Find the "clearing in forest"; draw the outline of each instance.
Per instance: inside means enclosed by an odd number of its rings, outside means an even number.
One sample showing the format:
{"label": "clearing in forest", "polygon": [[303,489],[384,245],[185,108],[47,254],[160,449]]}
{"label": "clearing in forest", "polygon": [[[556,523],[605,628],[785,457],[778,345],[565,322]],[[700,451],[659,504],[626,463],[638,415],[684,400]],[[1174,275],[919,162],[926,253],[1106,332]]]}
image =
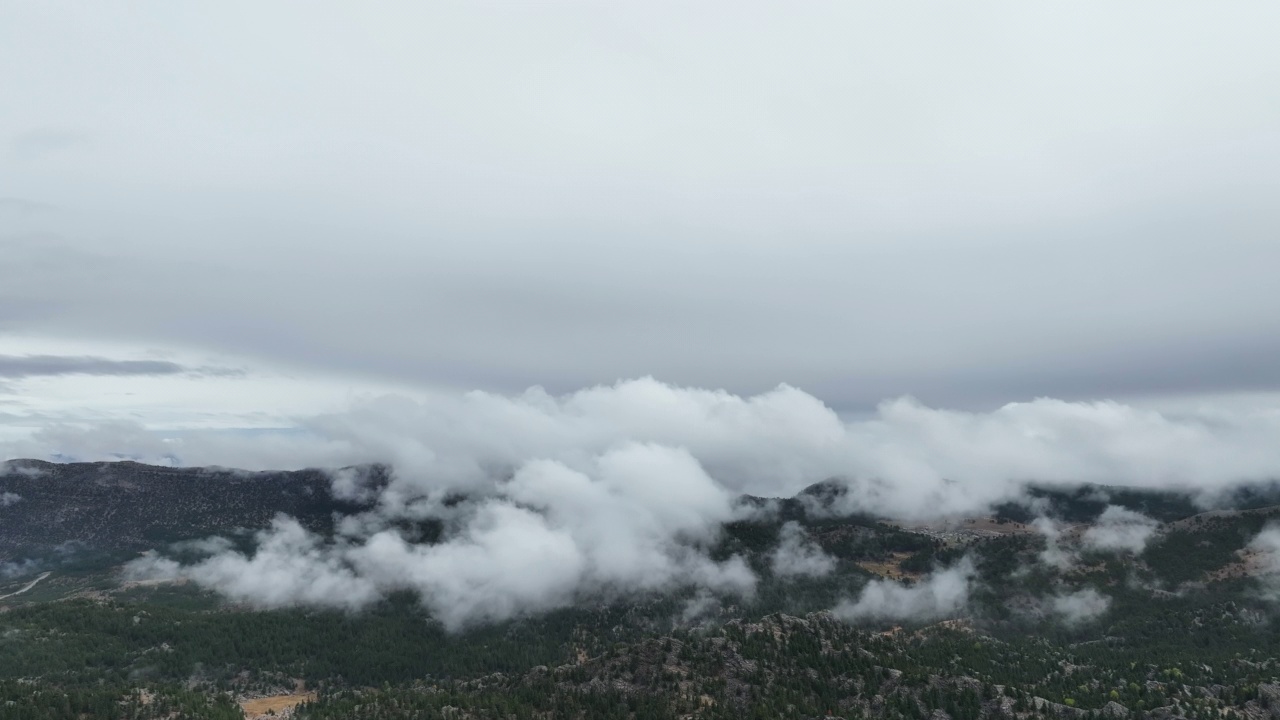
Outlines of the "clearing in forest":
{"label": "clearing in forest", "polygon": [[287,710],[291,710],[301,703],[315,700],[316,696],[315,692],[306,692],[283,695],[245,699],[239,703],[246,717],[251,720],[255,718],[269,717],[268,712],[274,712],[275,716],[283,715]]}

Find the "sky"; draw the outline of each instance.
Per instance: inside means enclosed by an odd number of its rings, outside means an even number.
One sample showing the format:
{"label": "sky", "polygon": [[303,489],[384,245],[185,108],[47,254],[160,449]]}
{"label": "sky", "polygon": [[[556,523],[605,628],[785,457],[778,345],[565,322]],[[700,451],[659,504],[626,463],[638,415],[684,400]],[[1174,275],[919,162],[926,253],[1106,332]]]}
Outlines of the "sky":
{"label": "sky", "polygon": [[[984,467],[1002,481],[1068,466],[1090,477],[1211,484],[1280,470],[1262,444],[1280,408],[1280,294],[1274,280],[1280,250],[1280,47],[1274,41],[1280,7],[1266,2],[784,4],[755,2],[335,3],[0,3],[0,447],[8,457],[138,457],[259,467],[444,455],[492,458],[439,427],[499,422],[472,407],[478,396],[558,424],[566,414],[609,427],[544,444],[541,432],[513,422],[529,457],[591,454],[628,440],[698,447],[700,440],[661,432],[684,408],[748,407],[750,438],[788,450],[769,458],[786,482],[735,480],[734,487],[785,492],[830,472],[881,478],[975,475]],[[642,390],[669,402],[653,421],[576,409],[579,398],[613,394],[628,408]],[[1077,422],[1035,461],[1010,460],[1037,431]],[[827,427],[843,449],[814,461],[795,427]],[[1205,440],[1187,468],[1165,468],[1159,455],[1189,433]],[[969,432],[1000,434],[1001,452],[966,456],[953,439]],[[754,413],[780,396],[796,402],[771,419]],[[1210,458],[1228,463],[1218,476],[1198,466]],[[352,418],[382,429],[375,444]],[[387,449],[394,436],[420,449]]]}
{"label": "sky", "polygon": [[[331,468],[334,494],[367,503],[325,539],[281,515],[246,554],[219,538],[200,541],[207,558],[181,565],[162,547],[128,566],[139,579],[188,579],[249,605],[362,607],[407,588],[450,630],[549,610],[592,597],[691,588],[690,618],[726,597],[750,598],[760,578],[740,557],[712,559],[721,526],[747,516],[741,493],[784,498],[829,477],[849,490],[823,512],[871,512],[909,520],[973,514],[1022,495],[1028,483],[1093,483],[1187,490],[1206,505],[1241,483],[1280,479],[1280,90],[1280,6],[1272,2],[727,2],[218,2],[0,2],[0,459],[112,460],[251,469]],[[966,604],[974,574],[965,560],[911,587],[877,581],[833,609],[848,620],[947,616]],[[769,573],[782,579],[829,574],[834,562],[794,525],[771,553]],[[1113,507],[1079,543],[1111,552],[1141,552],[1155,521]],[[1045,599],[1047,611],[1081,623],[1108,611],[1107,597],[1080,593]],[[1076,562],[1075,548],[1052,518],[1038,520],[1056,564]],[[445,521],[440,543],[417,544],[397,528],[425,517]],[[359,466],[377,461],[395,469],[386,487],[372,488]],[[21,492],[4,491],[0,514],[23,511]],[[0,477],[40,469],[0,461]]]}

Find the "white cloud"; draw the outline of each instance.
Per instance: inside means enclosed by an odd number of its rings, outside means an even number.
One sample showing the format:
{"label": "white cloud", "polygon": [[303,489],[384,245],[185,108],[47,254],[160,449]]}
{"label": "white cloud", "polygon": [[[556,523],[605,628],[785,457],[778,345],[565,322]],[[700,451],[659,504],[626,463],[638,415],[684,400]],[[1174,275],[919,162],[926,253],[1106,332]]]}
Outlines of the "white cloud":
{"label": "white cloud", "polygon": [[883,579],[873,580],[864,587],[856,601],[843,601],[832,610],[836,616],[849,621],[870,620],[931,620],[955,614],[967,605],[975,571],[972,561],[967,556],[954,566],[934,572],[917,583],[909,584]]}
{"label": "white cloud", "polygon": [[259,533],[259,547],[251,557],[234,552],[224,552],[190,566],[182,566],[173,561],[151,553],[127,564],[124,571],[126,579],[189,579],[205,587],[214,589],[234,601],[269,609],[301,605],[332,607],[354,610],[364,607],[379,597],[378,589],[369,580],[360,577],[344,562],[341,552],[317,538],[290,518],[278,517],[269,529]]}
{"label": "white cloud", "polygon": [[644,378],[555,396],[536,388],[514,396],[486,392],[434,393],[419,401],[394,394],[354,400],[346,410],[300,419],[300,429],[283,432],[164,432],[122,423],[84,427],[58,425],[0,445],[7,455],[46,457],[56,453],[91,459],[128,456],[168,463],[237,466],[261,469],[385,462],[395,466],[395,478],[380,500],[388,506],[403,506],[444,491],[492,492],[496,482],[534,459],[553,460],[578,471],[590,470],[595,458],[629,442],[685,449],[727,492],[789,497],[810,483],[836,476],[854,485],[840,511],[863,510],[904,517],[975,512],[1020,494],[1026,482],[1089,482],[1213,492],[1241,482],[1280,475],[1280,449],[1272,440],[1280,430],[1280,413],[1258,409],[1170,415],[1113,402],[1077,403],[1046,399],[1006,405],[986,413],[933,409],[906,398],[884,402],[869,418],[845,420],[812,395],[785,385],[755,396],[674,386]]}
{"label": "white cloud", "polygon": [[1073,567],[1077,559],[1075,554],[1063,546],[1062,539],[1063,532],[1058,522],[1050,518],[1042,516],[1035,519],[1031,525],[1045,538],[1046,548],[1038,555],[1041,561],[1059,570],[1067,571]]}
{"label": "white cloud", "polygon": [[1259,578],[1265,597],[1273,601],[1280,601],[1280,524],[1270,523],[1260,531],[1249,544],[1248,548],[1258,554]]}
{"label": "white cloud", "polygon": [[712,615],[722,609],[719,597],[704,589],[700,590],[684,604],[679,617],[679,621],[684,624],[694,623]]}
{"label": "white cloud", "polygon": [[1061,571],[1068,571],[1074,567],[1079,558],[1079,550],[1121,551],[1140,553],[1160,526],[1154,519],[1122,507],[1113,505],[1107,507],[1091,525],[1079,534],[1078,542],[1068,542],[1062,524],[1046,516],[1037,517],[1031,524],[1045,538],[1045,549],[1038,555],[1041,561]]}
{"label": "white cloud", "polygon": [[1274,524],[1268,524],[1250,543],[1249,547],[1261,553],[1265,559],[1275,561],[1274,568],[1280,571],[1280,525]]}
{"label": "white cloud", "polygon": [[205,555],[215,555],[229,550],[235,545],[229,539],[219,536],[213,536],[204,538],[180,541],[170,545],[170,549],[175,552],[187,552]]}
{"label": "white cloud", "polygon": [[1049,606],[1052,611],[1070,624],[1077,624],[1093,620],[1105,613],[1110,605],[1110,599],[1091,588],[1070,593],[1056,595],[1050,601]]}
{"label": "white cloud", "polygon": [[740,557],[717,564],[704,551],[716,539],[720,525],[733,516],[732,496],[708,477],[688,452],[652,445],[626,445],[595,458],[590,475],[550,460],[530,461],[497,489],[497,495],[472,501],[458,531],[437,545],[414,545],[392,530],[326,543],[284,517],[259,536],[260,546],[252,556],[225,549],[213,557],[185,567],[153,555],[130,564],[131,577],[187,578],[236,600],[265,608],[306,605],[357,609],[397,589],[415,590],[434,615],[452,629],[566,606],[588,595],[609,596],[690,586],[718,593],[750,595],[757,579]]}
{"label": "white cloud", "polygon": [[780,577],[794,577],[798,576],[819,577],[829,574],[836,566],[836,560],[825,553],[822,548],[810,540],[802,526],[795,522],[788,522],[782,526],[778,545],[769,557],[773,574]]}
{"label": "white cloud", "polygon": [[[1210,491],[1280,473],[1280,451],[1273,442],[1280,418],[1255,411],[1209,419],[1164,415],[1115,403],[1068,403],[1050,400],[1008,405],[984,414],[939,410],[908,400],[886,401],[871,418],[846,420],[802,390],[785,386],[754,396],[671,386],[647,378],[555,396],[536,388],[515,396],[483,392],[434,395],[421,401],[390,395],[356,401],[348,410],[305,419],[304,431],[279,435],[195,433],[174,437],[135,426],[40,434],[19,449],[136,449],[144,459],[160,452],[188,462],[239,465],[245,458],[270,466],[389,464],[395,469],[387,487],[375,490],[350,472],[334,475],[335,490],[344,497],[376,497],[374,510],[341,523],[341,541],[329,545],[287,526],[277,526],[264,550],[251,558],[225,552],[182,572],[237,599],[273,606],[292,603],[359,606],[395,588],[413,589],[451,627],[562,606],[585,594],[640,592],[684,585],[725,593],[750,593],[755,579],[742,561],[712,563],[704,552],[725,522],[736,517],[733,501],[741,493],[790,496],[811,482],[835,476],[851,485],[836,511],[867,511],[906,517],[974,512],[1021,494],[1027,482],[1101,482]],[[955,569],[912,589],[875,582],[862,600],[845,608],[849,616],[943,612],[965,587]],[[1148,538],[1153,525],[1136,514],[1111,508],[1087,541],[1093,547],[1134,549]],[[418,546],[385,529],[393,518],[445,519],[450,534],[440,545]],[[798,551],[785,536],[776,568],[822,572],[822,556]],[[1037,524],[1048,540],[1045,561],[1064,569],[1073,561],[1056,525],[1044,519]],[[453,508],[442,501],[460,492],[469,501]]]}
{"label": "white cloud", "polygon": [[1107,507],[1094,524],[1085,531],[1082,537],[1082,546],[1092,549],[1141,553],[1160,525],[1154,519],[1122,507],[1113,505]]}
{"label": "white cloud", "polygon": [[5,491],[7,492],[0,493],[0,508],[8,507],[22,500],[21,496],[15,493]]}

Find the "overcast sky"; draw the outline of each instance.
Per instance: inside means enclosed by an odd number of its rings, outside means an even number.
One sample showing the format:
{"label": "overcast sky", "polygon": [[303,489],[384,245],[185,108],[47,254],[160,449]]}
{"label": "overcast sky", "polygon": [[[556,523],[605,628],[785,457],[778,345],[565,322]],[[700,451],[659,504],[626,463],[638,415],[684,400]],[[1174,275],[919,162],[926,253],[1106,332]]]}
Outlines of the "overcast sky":
{"label": "overcast sky", "polygon": [[1270,396],[1280,388],[1280,6],[1273,2],[853,3],[662,2],[426,3],[0,3],[0,419],[10,436],[65,421],[109,418],[170,427],[288,425],[295,414],[330,411],[353,394],[481,389],[508,395],[539,384],[555,395],[645,375],[679,387],[721,388],[748,398],[787,382],[842,413],[870,413],[879,401],[911,394],[927,406],[984,412],[1041,396],[1071,401]]}

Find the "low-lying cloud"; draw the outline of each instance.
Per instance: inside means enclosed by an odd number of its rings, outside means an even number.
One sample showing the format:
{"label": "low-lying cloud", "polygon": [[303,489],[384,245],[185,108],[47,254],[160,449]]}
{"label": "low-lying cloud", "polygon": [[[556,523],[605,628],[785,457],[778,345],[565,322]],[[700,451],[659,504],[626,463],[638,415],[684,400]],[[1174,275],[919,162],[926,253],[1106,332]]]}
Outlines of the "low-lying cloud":
{"label": "low-lying cloud", "polygon": [[875,620],[926,621],[954,615],[967,605],[975,573],[973,562],[967,556],[949,568],[936,571],[918,582],[911,584],[884,579],[873,580],[864,587],[856,601],[844,601],[831,610],[835,616],[848,621]]}
{"label": "low-lying cloud", "polygon": [[1280,524],[1272,523],[1262,529],[1248,545],[1248,549],[1256,553],[1256,561],[1258,564],[1259,578],[1265,598],[1274,602],[1280,602]]}
{"label": "low-lying cloud", "polygon": [[[334,494],[371,503],[368,512],[342,520],[337,538],[316,538],[286,518],[265,533],[255,554],[226,549],[188,566],[154,555],[131,568],[136,573],[186,578],[253,606],[315,605],[355,610],[397,589],[413,590],[449,628],[567,606],[585,597],[687,588],[712,595],[750,595],[757,579],[742,559],[715,562],[709,552],[726,522],[743,516],[733,503],[742,494],[790,497],[811,483],[831,478],[851,491],[836,495],[834,513],[869,512],[906,519],[983,512],[995,503],[1021,497],[1027,483],[1092,482],[1216,492],[1244,481],[1280,475],[1280,415],[1249,412],[1173,417],[1112,402],[1078,403],[1041,399],[977,413],[932,409],[910,399],[888,400],[868,419],[847,420],[804,391],[785,385],[755,396],[679,387],[644,378],[555,397],[537,388],[512,396],[483,392],[433,395],[425,399],[384,396],[355,401],[347,410],[301,420],[298,428],[278,433],[166,433],[126,424],[80,428],[62,425],[1,446],[9,456],[124,454],[141,460],[260,469],[383,463],[393,468],[389,481],[374,488],[359,471],[334,474]],[[965,604],[972,570],[966,562],[909,587],[879,580],[840,609],[850,619],[944,616]],[[1059,527],[1045,520],[1046,562],[1066,570],[1082,548],[1137,552],[1155,527],[1137,513],[1109,508],[1095,529],[1068,543]],[[793,577],[829,573],[830,559],[789,527],[768,559],[776,575]],[[393,529],[403,520],[443,522],[444,541],[425,546]]]}
{"label": "low-lying cloud", "polygon": [[0,508],[8,507],[22,500],[21,496],[16,493],[10,492],[0,493]]}
{"label": "low-lying cloud", "polygon": [[1032,526],[1045,538],[1045,549],[1041,551],[1038,557],[1040,561],[1059,570],[1069,570],[1074,566],[1077,558],[1075,553],[1064,546],[1062,526],[1051,518],[1042,516],[1037,518],[1032,522]]}
{"label": "low-lying cloud", "polygon": [[359,609],[380,597],[372,584],[359,578],[343,563],[342,558],[294,520],[281,517],[274,521],[271,528],[259,534],[260,546],[252,556],[227,551],[188,567],[152,552],[125,565],[125,578],[132,580],[167,580],[188,579],[204,587],[215,590],[229,599],[265,609],[271,609],[302,605]]}
{"label": "low-lying cloud", "polygon": [[1159,528],[1159,522],[1142,514],[1120,506],[1108,505],[1094,522],[1082,530],[1076,529],[1070,536],[1062,524],[1053,518],[1042,516],[1035,519],[1031,524],[1045,540],[1045,548],[1037,555],[1040,561],[1060,571],[1069,571],[1075,567],[1082,551],[1141,553]]}
{"label": "low-lying cloud", "polygon": [[1142,552],[1151,538],[1157,531],[1159,523],[1155,520],[1140,513],[1118,506],[1113,505],[1107,507],[1091,527],[1084,532],[1081,539],[1083,546],[1087,549],[1110,551],[1124,551],[1137,554]]}
{"label": "low-lying cloud", "polygon": [[20,561],[8,561],[0,562],[0,579],[6,580],[33,574],[44,569],[44,564],[38,560],[30,559],[25,559]]}
{"label": "low-lying cloud", "polygon": [[[431,613],[450,629],[568,606],[583,598],[694,587],[717,593],[750,596],[757,579],[740,556],[718,563],[706,554],[723,524],[734,516],[733,496],[712,480],[686,451],[633,443],[595,458],[589,473],[549,460],[530,461],[499,487],[497,494],[448,511],[460,515],[456,530],[443,542],[430,545],[412,543],[394,529],[383,529],[354,538],[321,539],[284,516],[259,535],[259,547],[252,555],[224,549],[208,559],[186,566],[153,553],[130,564],[125,572],[132,578],[187,579],[254,607],[271,608],[299,605],[357,610],[396,590],[414,590]],[[395,510],[425,517],[443,509],[426,501],[416,506],[394,505]]]}
{"label": "low-lying cloud", "polygon": [[1104,614],[1110,608],[1110,599],[1091,588],[1087,588],[1070,593],[1060,594],[1051,598],[1048,605],[1050,610],[1064,621],[1070,624],[1080,624],[1094,620]]}
{"label": "low-lying cloud", "polygon": [[770,556],[771,569],[775,576],[787,578],[794,577],[821,577],[829,574],[836,568],[836,560],[810,539],[801,525],[795,522],[788,522],[783,525],[780,532],[779,543]]}
{"label": "low-lying cloud", "polygon": [[161,432],[134,425],[50,426],[30,437],[0,444],[8,457],[136,458],[160,463],[274,469],[384,462],[397,469],[386,502],[407,502],[439,490],[486,491],[530,460],[549,459],[580,470],[593,458],[630,442],[684,449],[725,490],[768,496],[789,496],[817,481],[837,477],[855,489],[843,497],[841,511],[868,511],[899,517],[972,513],[1020,495],[1026,483],[1101,483],[1213,493],[1243,482],[1280,476],[1280,414],[1248,411],[1172,416],[1108,401],[1086,403],[1044,399],[1006,405],[990,412],[960,412],[926,407],[909,398],[885,401],[870,418],[847,421],[812,395],[786,385],[755,396],[671,386],[646,377],[555,397],[537,388],[512,396],[483,392],[437,394],[420,401],[393,395],[355,401],[347,410],[301,420],[298,428],[276,433]]}
{"label": "low-lying cloud", "polygon": [[23,464],[10,461],[0,462],[0,478],[9,475],[15,475],[29,478],[40,477],[44,475],[44,471],[38,467]]}

